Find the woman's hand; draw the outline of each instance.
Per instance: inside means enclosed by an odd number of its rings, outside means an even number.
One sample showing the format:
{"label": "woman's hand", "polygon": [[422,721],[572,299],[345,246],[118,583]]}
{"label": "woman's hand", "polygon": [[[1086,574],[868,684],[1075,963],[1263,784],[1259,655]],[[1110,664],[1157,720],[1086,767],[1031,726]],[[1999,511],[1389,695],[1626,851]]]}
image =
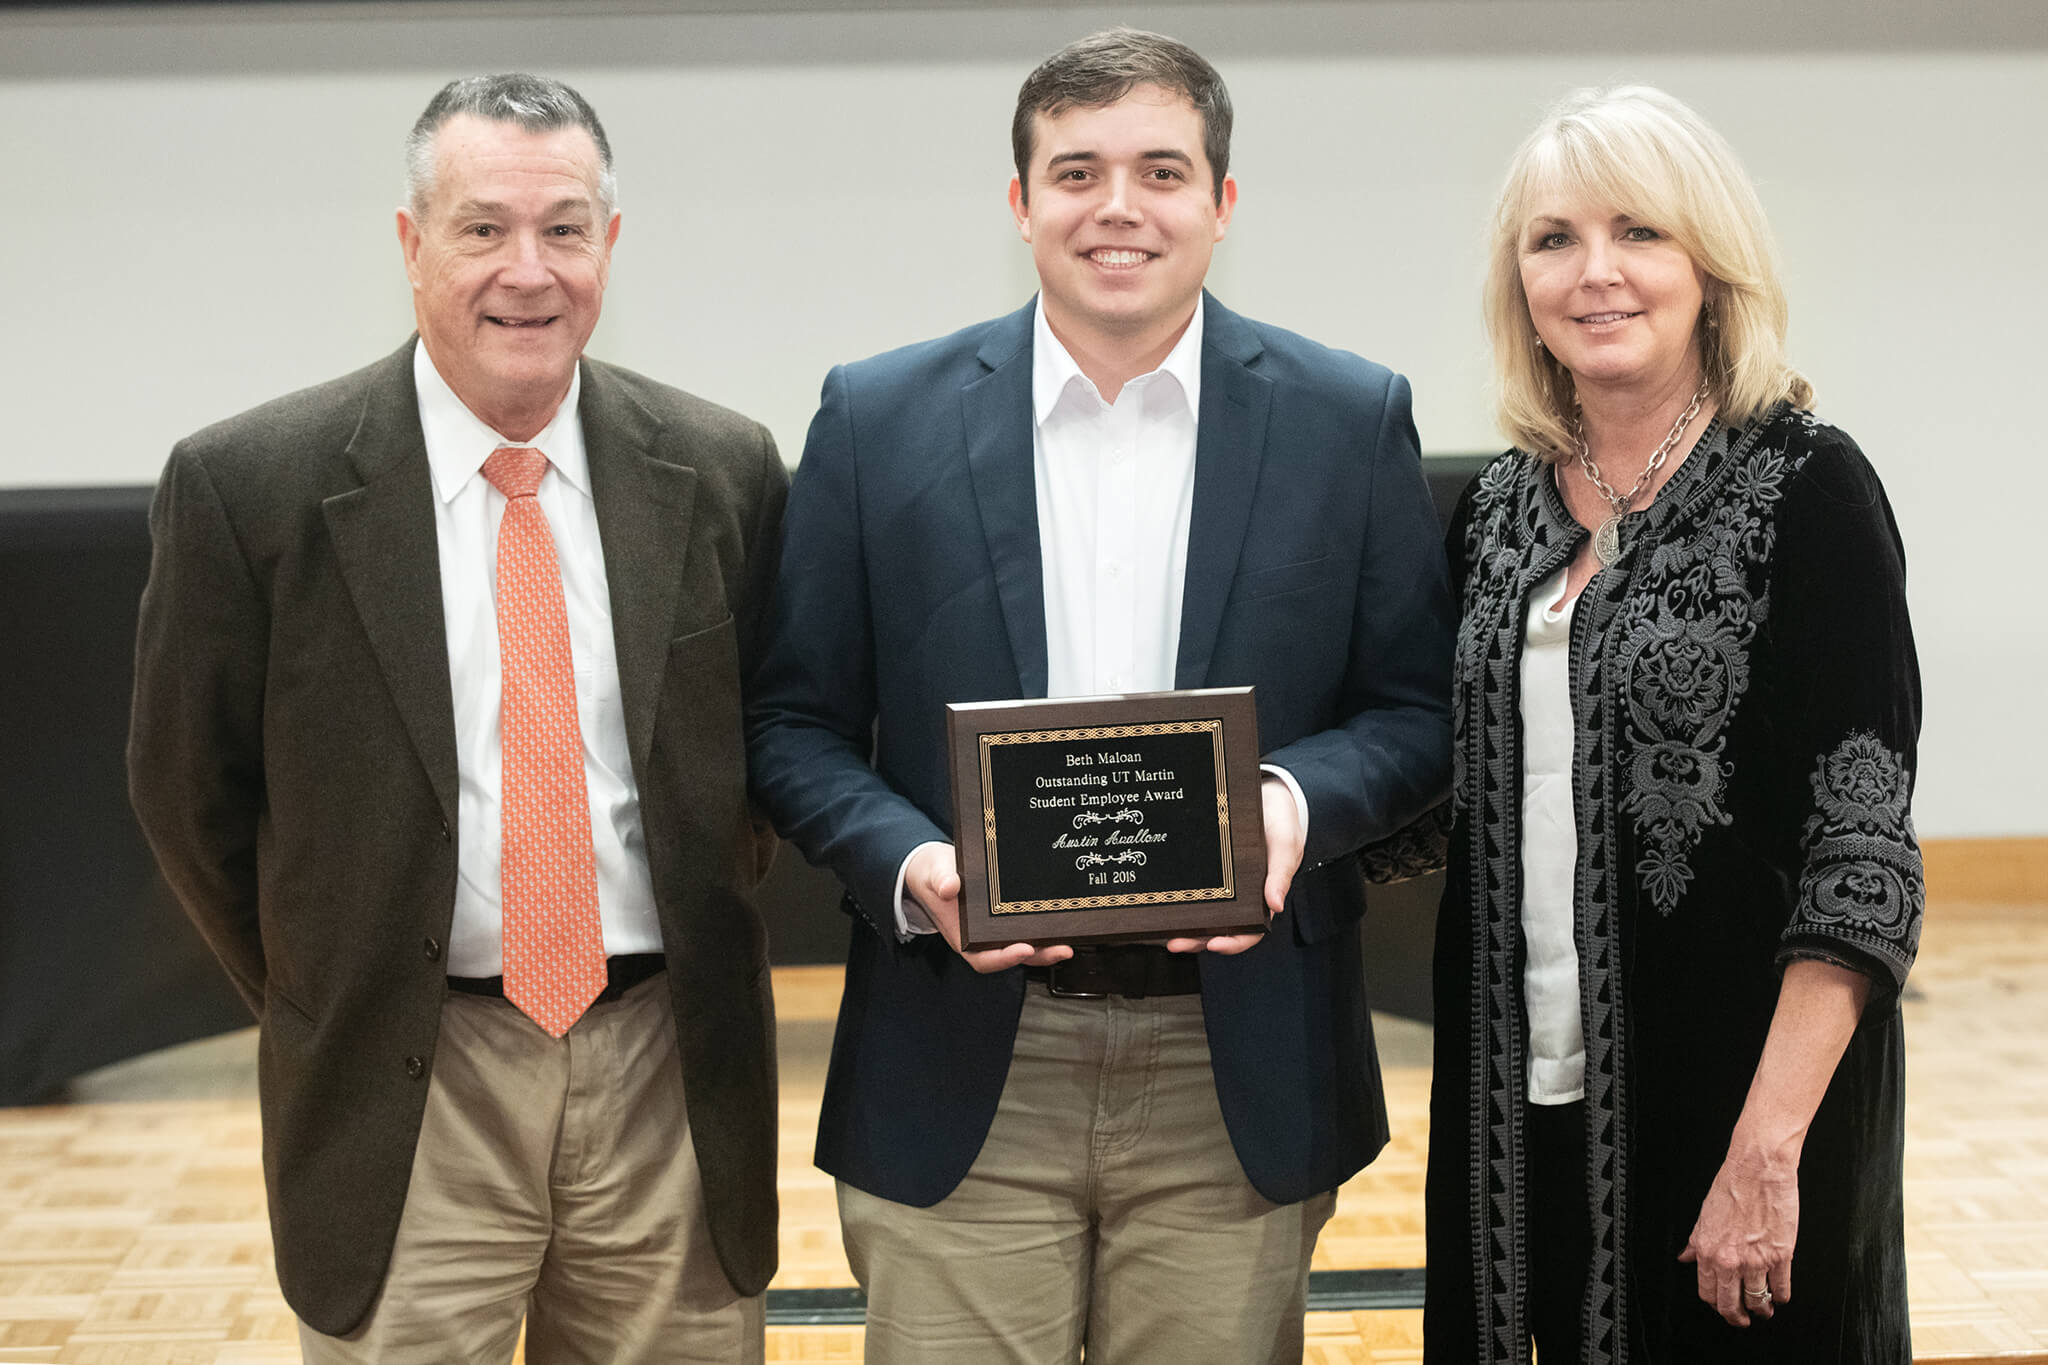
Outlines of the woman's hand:
{"label": "woman's hand", "polygon": [[1731,1154],[1717,1173],[1680,1261],[1696,1264],[1699,1296],[1733,1326],[1749,1327],[1753,1316],[1771,1318],[1777,1306],[1791,1301],[1791,1263],[1797,1236],[1799,1211],[1797,1152],[1788,1159],[1782,1154]]}
{"label": "woman's hand", "polygon": [[1828,961],[1800,960],[1787,964],[1769,1033],[1742,1112],[1735,1125],[1728,1152],[1705,1197],[1698,1220],[1680,1260],[1697,1266],[1699,1296],[1731,1324],[1746,1328],[1756,1316],[1768,1318],[1791,1299],[1790,1267],[1798,1230],[1798,1169],[1807,1131],[1868,998],[1870,982],[1864,975]]}

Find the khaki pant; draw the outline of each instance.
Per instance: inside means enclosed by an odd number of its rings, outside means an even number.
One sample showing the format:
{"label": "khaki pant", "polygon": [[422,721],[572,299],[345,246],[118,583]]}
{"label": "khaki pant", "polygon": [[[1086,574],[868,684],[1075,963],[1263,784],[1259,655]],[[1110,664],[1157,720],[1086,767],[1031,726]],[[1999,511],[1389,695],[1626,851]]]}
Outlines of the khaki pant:
{"label": "khaki pant", "polygon": [[445,1007],[423,1124],[387,1278],[366,1320],[346,1339],[300,1328],[304,1357],[317,1365],[509,1361],[525,1319],[527,1361],[540,1365],[562,1362],[761,1362],[764,1350],[763,1300],[738,1297],[724,1278],[710,1241],[684,1101],[667,977],[659,975],[591,1011],[558,1041],[505,1001],[451,993]]}
{"label": "khaki pant", "polygon": [[1066,1365],[1086,1355],[1090,1365],[1300,1365],[1308,1268],[1316,1239],[1336,1202],[1332,1191],[1295,1205],[1272,1205],[1251,1188],[1231,1147],[1216,1099],[1199,996],[1093,1000],[1057,999],[1035,982],[1027,992],[1011,1067],[992,1129],[970,1173],[955,1191],[931,1209],[912,1208],[839,1184],[842,1227],[852,1267],[869,1296],[865,1357],[869,1365]]}

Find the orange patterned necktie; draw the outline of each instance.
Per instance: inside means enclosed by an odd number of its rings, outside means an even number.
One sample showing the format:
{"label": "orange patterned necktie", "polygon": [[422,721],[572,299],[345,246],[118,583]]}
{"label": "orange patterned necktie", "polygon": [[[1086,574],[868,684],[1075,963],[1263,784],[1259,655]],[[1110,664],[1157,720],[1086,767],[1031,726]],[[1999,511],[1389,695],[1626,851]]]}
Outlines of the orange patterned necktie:
{"label": "orange patterned necktie", "polygon": [[563,1037],[606,985],[606,963],[598,905],[591,823],[564,593],[554,542],[536,492],[550,464],[540,450],[504,446],[487,458],[482,473],[507,498],[497,541],[496,582],[502,681],[501,723],[502,905],[505,996],[551,1036]]}

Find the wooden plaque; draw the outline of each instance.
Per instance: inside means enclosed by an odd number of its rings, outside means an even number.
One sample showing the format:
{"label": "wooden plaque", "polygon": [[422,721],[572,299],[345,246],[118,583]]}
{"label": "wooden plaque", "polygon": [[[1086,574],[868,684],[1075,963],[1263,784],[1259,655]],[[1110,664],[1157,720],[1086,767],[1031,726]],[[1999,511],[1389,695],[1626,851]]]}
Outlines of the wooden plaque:
{"label": "wooden plaque", "polygon": [[962,885],[961,924],[964,947],[978,950],[1021,942],[1082,944],[1265,931],[1265,853],[1256,716],[1250,687],[1064,699],[954,704],[947,706],[955,836]]}

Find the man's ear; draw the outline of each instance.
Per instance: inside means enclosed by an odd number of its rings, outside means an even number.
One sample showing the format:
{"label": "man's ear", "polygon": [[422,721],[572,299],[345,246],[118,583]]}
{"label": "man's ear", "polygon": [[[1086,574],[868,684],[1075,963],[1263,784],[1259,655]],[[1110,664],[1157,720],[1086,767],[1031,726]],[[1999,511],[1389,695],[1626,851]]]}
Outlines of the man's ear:
{"label": "man's ear", "polygon": [[1222,181],[1220,198],[1218,204],[1214,240],[1219,242],[1224,239],[1237,201],[1238,187],[1233,176],[1226,175]]}
{"label": "man's ear", "polygon": [[396,212],[396,227],[407,277],[416,289],[420,283],[417,265],[421,239],[421,229],[408,208],[400,207]]}
{"label": "man's ear", "polygon": [[1031,240],[1031,228],[1027,200],[1022,182],[1019,177],[1014,176],[1009,180],[1008,195],[1008,202],[1022,239],[1028,244]]}

